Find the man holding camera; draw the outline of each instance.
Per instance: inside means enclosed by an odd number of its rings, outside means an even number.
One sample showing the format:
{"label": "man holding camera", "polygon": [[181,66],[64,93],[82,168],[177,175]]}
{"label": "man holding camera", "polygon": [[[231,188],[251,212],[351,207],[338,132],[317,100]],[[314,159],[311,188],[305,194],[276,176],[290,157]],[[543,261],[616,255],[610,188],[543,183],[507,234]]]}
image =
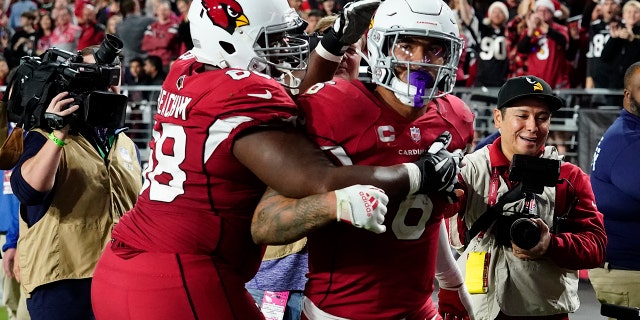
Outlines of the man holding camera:
{"label": "man holding camera", "polygon": [[[577,270],[598,267],[603,261],[606,243],[602,214],[598,211],[588,176],[577,166],[562,161],[555,148],[544,145],[549,133],[550,115],[563,106],[564,102],[554,95],[550,86],[541,79],[533,76],[509,78],[498,93],[498,105],[494,112],[494,122],[502,135],[495,142],[465,157],[460,179],[465,194],[460,197],[458,215],[449,220],[450,243],[463,253],[458,262],[465,275],[465,282],[472,295],[476,319],[513,319],[521,317],[534,317],[538,319],[568,319],[568,313],[573,312],[579,307]],[[539,185],[529,186],[531,180],[535,183],[546,181]],[[516,173],[520,182],[513,183]]]}
{"label": "man holding camera", "polygon": [[[61,320],[76,319],[93,319],[90,291],[94,269],[99,257],[110,238],[112,227],[126,211],[132,207],[142,184],[139,157],[135,144],[124,134],[123,123],[104,129],[91,120],[91,115],[102,111],[88,110],[89,120],[82,119],[79,100],[70,97],[69,91],[74,91],[76,97],[84,96],[82,92],[75,92],[77,88],[68,87],[62,93],[54,89],[43,97],[55,95],[46,106],[42,120],[25,138],[24,150],[12,174],[11,185],[22,205],[18,248],[21,284],[27,295],[27,307],[33,319]],[[106,55],[101,46],[96,52],[92,46],[79,52],[84,64],[97,64],[111,67],[117,65],[116,53],[112,52]],[[12,86],[10,95],[17,94],[23,100],[31,97],[25,97],[17,79]],[[111,96],[119,96],[119,88],[115,86],[108,89],[114,92]],[[90,108],[91,104],[83,104],[84,111]],[[117,83],[120,77],[114,77],[112,85]],[[123,104],[121,114],[113,113],[122,120]],[[115,123],[112,118],[100,120]],[[27,86],[35,86],[26,79]],[[81,114],[72,120],[72,114]],[[104,108],[117,106],[100,105]],[[108,56],[107,62],[100,58]],[[92,100],[90,95],[83,100]],[[101,96],[110,95],[105,92]]]}

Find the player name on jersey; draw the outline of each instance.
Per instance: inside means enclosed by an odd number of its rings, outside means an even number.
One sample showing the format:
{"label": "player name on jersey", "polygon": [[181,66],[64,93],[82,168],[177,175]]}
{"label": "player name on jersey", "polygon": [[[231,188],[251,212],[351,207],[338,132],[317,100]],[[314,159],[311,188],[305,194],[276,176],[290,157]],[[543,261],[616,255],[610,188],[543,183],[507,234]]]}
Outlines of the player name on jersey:
{"label": "player name on jersey", "polygon": [[192,98],[168,92],[161,88],[161,92],[158,99],[158,114],[167,117],[181,118],[182,120],[186,120],[187,118],[186,110],[189,103],[191,102]]}

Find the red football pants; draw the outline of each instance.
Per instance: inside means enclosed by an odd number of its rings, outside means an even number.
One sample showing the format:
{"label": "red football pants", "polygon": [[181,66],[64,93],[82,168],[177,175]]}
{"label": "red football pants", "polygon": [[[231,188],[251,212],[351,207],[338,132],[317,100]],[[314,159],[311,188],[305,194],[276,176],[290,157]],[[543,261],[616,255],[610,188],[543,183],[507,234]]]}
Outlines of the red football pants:
{"label": "red football pants", "polygon": [[108,245],[99,261],[94,274],[92,286],[92,304],[96,320],[158,319],[197,319],[246,320],[264,319],[253,299],[244,287],[244,282],[238,274],[222,263],[214,263],[211,257],[206,255],[151,253],[140,253],[126,260],[115,254],[112,248]]}

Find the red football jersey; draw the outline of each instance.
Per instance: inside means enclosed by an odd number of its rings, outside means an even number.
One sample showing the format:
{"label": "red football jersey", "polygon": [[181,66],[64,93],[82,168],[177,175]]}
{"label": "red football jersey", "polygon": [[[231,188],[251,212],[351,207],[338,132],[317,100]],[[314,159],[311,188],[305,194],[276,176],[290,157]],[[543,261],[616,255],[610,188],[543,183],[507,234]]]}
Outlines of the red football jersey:
{"label": "red football jersey", "polygon": [[[437,314],[430,299],[432,292],[440,222],[450,205],[440,195],[420,195],[409,197],[401,203],[390,203],[385,219],[386,233],[377,234],[345,224],[337,223],[308,237],[309,271],[305,295],[324,311],[337,316],[353,319],[372,319],[431,318]],[[452,95],[430,102],[424,115],[414,121],[405,118],[379,100],[358,81],[335,80],[331,82],[316,84],[297,100],[304,115],[302,121],[313,138],[340,165],[391,165],[416,161],[421,155],[443,131],[451,131],[453,138],[448,150],[465,149],[473,140],[473,113],[460,99]]]}
{"label": "red football jersey", "polygon": [[134,248],[155,252],[214,254],[234,267],[250,280],[257,270],[261,259],[261,247],[254,244],[250,234],[250,223],[255,208],[265,190],[265,185],[235,158],[232,152],[233,139],[244,130],[257,126],[266,126],[291,120],[297,113],[297,107],[282,86],[266,75],[235,69],[226,69],[203,72],[203,65],[197,62],[189,52],[173,64],[158,99],[158,111],[154,117],[153,136],[148,168],[144,172],[144,184],[136,204],[118,223],[113,232],[113,237]]}
{"label": "red football jersey", "polygon": [[[569,88],[569,61],[566,56],[566,47],[562,47],[552,38],[547,35],[540,35],[532,37],[531,41],[534,42],[533,49],[535,51],[530,53],[527,58],[528,70],[529,74],[539,77],[545,81],[553,88]],[[553,22],[549,27],[553,29],[564,37],[567,44],[569,41],[568,27]]]}

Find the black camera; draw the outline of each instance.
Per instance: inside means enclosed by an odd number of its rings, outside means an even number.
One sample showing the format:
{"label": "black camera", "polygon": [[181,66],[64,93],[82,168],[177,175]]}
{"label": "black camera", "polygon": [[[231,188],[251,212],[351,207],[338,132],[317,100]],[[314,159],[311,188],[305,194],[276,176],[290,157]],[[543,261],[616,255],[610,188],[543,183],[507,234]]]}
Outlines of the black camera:
{"label": "black camera", "polygon": [[502,215],[496,222],[495,231],[496,241],[501,244],[509,246],[511,240],[519,247],[527,250],[533,248],[540,240],[541,232],[537,224],[530,219],[534,218],[538,218],[538,215],[529,210],[535,201],[535,194],[541,194],[545,187],[554,187],[558,182],[560,170],[560,161],[517,154],[513,156],[509,171],[509,180],[515,183],[519,183],[518,187],[525,198],[525,205],[522,212],[516,212],[510,215]]}
{"label": "black camera", "polygon": [[121,74],[120,62],[117,58],[123,47],[122,41],[114,35],[107,34],[103,42],[93,53],[96,63],[85,63],[80,52],[74,53],[56,48],[50,48],[40,57],[23,57],[13,80],[10,84],[5,95],[9,119],[22,125],[25,130],[35,127],[50,127],[51,120],[45,119],[45,112],[52,98],[59,93],[65,91],[69,91],[69,96],[74,98],[73,104],[78,104],[80,109],[64,119],[65,124],[87,124],[94,127],[119,128],[124,126],[127,96],[107,91],[112,86],[119,85]]}

